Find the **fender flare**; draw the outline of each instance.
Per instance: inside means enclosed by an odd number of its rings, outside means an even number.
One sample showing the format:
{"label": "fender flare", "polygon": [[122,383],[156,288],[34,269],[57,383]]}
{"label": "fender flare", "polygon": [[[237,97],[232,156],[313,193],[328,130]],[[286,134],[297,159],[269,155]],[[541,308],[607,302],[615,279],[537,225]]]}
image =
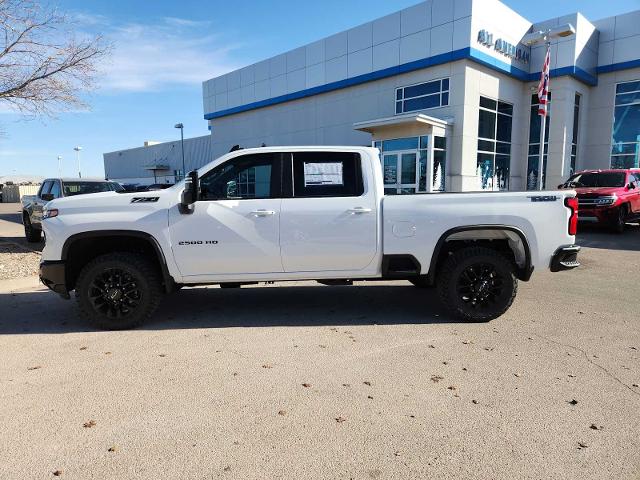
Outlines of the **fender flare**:
{"label": "fender flare", "polygon": [[523,231],[516,227],[505,225],[488,224],[490,225],[471,225],[455,227],[448,230],[442,234],[437,242],[433,252],[427,276],[429,283],[435,283],[435,279],[437,263],[439,257],[442,249],[447,240],[447,238],[454,234],[467,231],[486,230],[509,231],[518,235],[523,245],[525,256],[525,263],[523,267],[517,267],[517,278],[524,281],[528,281],[531,277],[534,268],[532,265],[530,245]]}
{"label": "fender flare", "polygon": [[61,254],[61,260],[66,262],[70,249],[75,241],[89,238],[110,237],[108,236],[134,237],[143,239],[151,244],[155,252],[160,265],[166,292],[170,292],[175,281],[169,272],[167,262],[162,248],[156,238],[152,235],[146,232],[134,230],[95,230],[74,234],[67,238],[64,243]]}

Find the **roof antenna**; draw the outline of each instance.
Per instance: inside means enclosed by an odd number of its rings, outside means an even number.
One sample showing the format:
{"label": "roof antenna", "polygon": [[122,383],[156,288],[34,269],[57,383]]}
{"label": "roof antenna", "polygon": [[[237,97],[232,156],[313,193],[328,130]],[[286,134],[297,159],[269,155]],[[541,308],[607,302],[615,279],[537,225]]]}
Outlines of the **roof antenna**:
{"label": "roof antenna", "polygon": [[230,153],[235,151],[240,150],[243,148],[239,146],[241,145],[235,145],[230,149],[229,153],[230,151]]}

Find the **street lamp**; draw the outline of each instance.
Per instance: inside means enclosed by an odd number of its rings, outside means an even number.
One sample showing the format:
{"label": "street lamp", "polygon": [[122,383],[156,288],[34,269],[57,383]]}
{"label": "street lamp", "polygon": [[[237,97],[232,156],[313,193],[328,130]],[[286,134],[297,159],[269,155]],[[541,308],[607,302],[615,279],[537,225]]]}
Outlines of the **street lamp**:
{"label": "street lamp", "polygon": [[57,156],[58,164],[58,171],[59,177],[62,177],[62,165],[61,160],[62,162],[62,156],[60,155]]}
{"label": "street lamp", "polygon": [[81,176],[81,169],[80,156],[80,152],[82,149],[82,147],[81,146],[77,146],[73,148],[75,149],[73,150],[77,152],[77,156],[78,172],[79,178],[83,178]]}
{"label": "street lamp", "polygon": [[182,177],[185,178],[186,173],[185,166],[184,145],[184,138],[183,133],[184,125],[181,123],[177,123],[179,124],[175,124],[174,128],[180,129],[181,133],[181,140],[182,160]]}
{"label": "street lamp", "polygon": [[[551,39],[556,38],[568,37],[575,34],[575,28],[569,23],[548,29],[530,33],[524,36],[521,42],[525,45],[530,46],[535,44],[544,42],[546,46],[546,52],[550,51]],[[544,149],[547,112],[541,116],[539,154],[538,176],[539,182],[539,190],[543,190],[544,182]]]}

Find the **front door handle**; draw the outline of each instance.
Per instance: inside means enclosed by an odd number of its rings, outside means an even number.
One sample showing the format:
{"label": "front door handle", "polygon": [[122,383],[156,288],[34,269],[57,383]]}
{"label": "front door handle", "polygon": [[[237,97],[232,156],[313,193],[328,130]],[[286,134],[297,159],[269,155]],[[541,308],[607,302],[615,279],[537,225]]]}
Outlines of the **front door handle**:
{"label": "front door handle", "polygon": [[353,214],[360,214],[373,212],[371,208],[359,207],[355,207],[349,210],[349,212]]}
{"label": "front door handle", "polygon": [[271,216],[275,214],[275,210],[271,210],[259,209],[260,210],[255,210],[251,212],[251,214],[257,217],[262,217]]}

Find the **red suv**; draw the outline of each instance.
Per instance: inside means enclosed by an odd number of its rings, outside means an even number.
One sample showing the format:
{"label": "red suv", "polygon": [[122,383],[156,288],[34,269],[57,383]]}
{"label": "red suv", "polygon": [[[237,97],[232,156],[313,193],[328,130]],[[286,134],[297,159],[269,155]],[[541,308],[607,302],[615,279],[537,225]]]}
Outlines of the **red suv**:
{"label": "red suv", "polygon": [[603,224],[609,226],[619,233],[624,231],[625,223],[640,218],[640,169],[618,170],[590,170],[578,172],[573,175],[563,184],[559,188],[576,190],[579,203],[579,221]]}

